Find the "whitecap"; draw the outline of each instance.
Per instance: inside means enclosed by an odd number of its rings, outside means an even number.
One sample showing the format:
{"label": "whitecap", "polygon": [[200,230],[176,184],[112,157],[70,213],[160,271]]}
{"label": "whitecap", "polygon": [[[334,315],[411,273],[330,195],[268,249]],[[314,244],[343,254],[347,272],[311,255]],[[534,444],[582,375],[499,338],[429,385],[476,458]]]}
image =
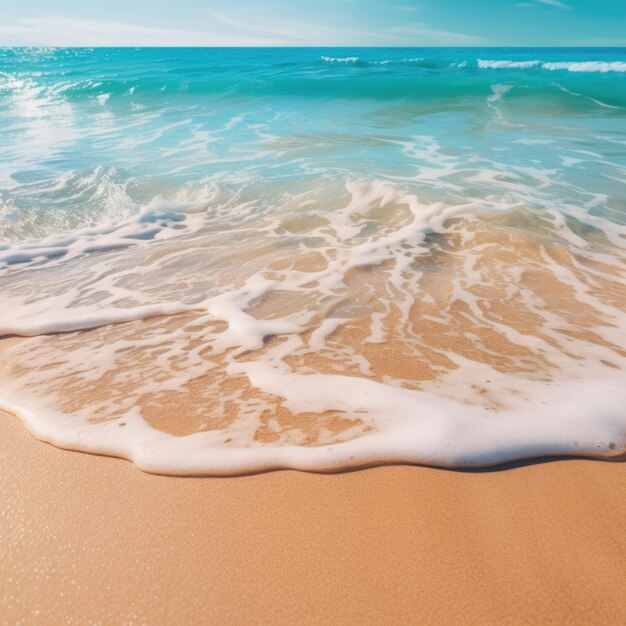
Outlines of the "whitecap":
{"label": "whitecap", "polygon": [[326,62],[335,63],[356,63],[359,59],[359,57],[337,57],[321,56],[321,59]]}

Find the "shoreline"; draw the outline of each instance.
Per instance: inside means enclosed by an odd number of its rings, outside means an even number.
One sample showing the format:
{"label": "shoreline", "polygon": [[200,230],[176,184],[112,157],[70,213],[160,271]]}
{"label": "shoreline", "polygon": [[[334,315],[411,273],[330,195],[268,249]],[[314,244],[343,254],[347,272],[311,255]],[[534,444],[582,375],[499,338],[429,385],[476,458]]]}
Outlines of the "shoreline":
{"label": "shoreline", "polygon": [[[492,460],[460,463],[442,463],[422,461],[410,457],[379,457],[376,453],[362,458],[342,454],[343,461],[307,465],[306,460],[262,465],[255,463],[243,468],[236,464],[230,469],[226,468],[219,471],[195,471],[180,467],[177,463],[165,470],[160,466],[143,465],[138,459],[132,448],[125,452],[117,448],[108,449],[97,441],[88,447],[78,442],[75,446],[63,439],[58,440],[48,431],[36,429],[28,417],[28,411],[22,411],[16,404],[0,401],[0,417],[7,416],[17,421],[31,437],[40,442],[64,451],[126,461],[139,471],[157,476],[183,478],[235,478],[282,471],[291,471],[318,474],[338,474],[381,467],[415,466],[434,470],[468,472],[501,471],[508,468],[564,460],[579,460],[622,463],[626,461],[626,444],[618,445],[612,444],[594,454],[582,452],[518,454],[510,457],[497,452],[486,453],[485,458],[492,456]],[[148,425],[142,437],[142,446],[153,443],[157,445],[164,434]],[[307,446],[290,446],[295,455],[301,456],[314,449]],[[356,442],[357,446],[361,443],[358,439],[339,443],[321,448],[344,448]],[[205,452],[220,454],[221,448],[207,448]],[[237,456],[238,449],[234,448],[228,452],[233,457]],[[152,441],[146,436],[150,432],[154,435]],[[94,429],[94,425],[88,425],[87,429]],[[270,458],[274,450],[269,450]]]}
{"label": "shoreline", "polygon": [[66,18],[14,19],[6,37],[68,32],[73,37],[155,40],[157,47],[0,48],[0,432],[0,624],[289,624],[626,626],[626,123],[626,49],[449,47],[404,48],[158,47],[176,39],[269,43],[351,37],[479,43],[523,37],[531,23],[535,38],[614,34],[611,9],[587,11],[556,0],[520,1],[464,25],[436,7],[423,16],[401,11],[420,7],[291,7],[250,26],[203,11],[202,23],[215,32],[194,31],[192,5],[174,13],[193,30],[155,28],[111,5],[111,23]]}
{"label": "shoreline", "polygon": [[626,466],[619,462],[566,459],[487,470],[454,471],[416,466],[386,466],[324,475],[285,470],[231,478],[181,478],[148,474],[119,459],[65,451],[37,441],[14,416],[0,412],[3,507],[0,530],[1,542],[0,578],[4,580],[2,607],[6,619],[49,622],[62,617],[102,622],[207,621],[282,623],[314,623],[345,620],[373,623],[544,623],[616,624],[625,621],[626,556],[626,501],[615,496],[626,488]]}

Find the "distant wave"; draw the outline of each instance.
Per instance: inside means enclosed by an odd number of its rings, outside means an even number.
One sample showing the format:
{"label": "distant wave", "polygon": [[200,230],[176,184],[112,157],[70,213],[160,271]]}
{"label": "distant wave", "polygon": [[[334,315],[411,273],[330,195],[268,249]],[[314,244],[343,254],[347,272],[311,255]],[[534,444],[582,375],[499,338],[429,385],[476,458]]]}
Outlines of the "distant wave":
{"label": "distant wave", "polygon": [[[626,72],[626,62],[620,61],[583,61],[549,62],[536,59],[522,60],[506,60],[478,59],[476,63],[480,69],[535,69],[555,71],[598,73],[617,72],[621,73]],[[398,59],[364,60],[357,56],[339,57],[321,56],[321,62],[337,64],[354,64],[362,66],[385,65],[415,65],[422,66],[428,69],[443,69],[447,66],[436,60],[428,60],[422,57]],[[461,69],[467,67],[467,61],[448,63],[447,68]]]}
{"label": "distant wave", "polygon": [[478,65],[480,69],[526,69],[535,67],[547,70],[563,70],[571,72],[598,72],[602,73],[611,72],[626,72],[626,62],[616,61],[611,62],[599,61],[571,62],[545,62],[538,60],[519,61],[501,60],[488,60],[478,59]]}
{"label": "distant wave", "polygon": [[496,60],[484,60],[478,59],[478,65],[480,69],[510,69],[521,68],[523,69],[541,65],[542,62],[538,60],[522,61]]}
{"label": "distant wave", "polygon": [[350,57],[337,57],[321,56],[321,60],[328,63],[351,63],[353,64],[358,63],[362,65],[378,65],[401,64],[405,64],[418,63],[425,60],[423,57],[408,58],[402,59],[393,59],[373,60],[365,61],[356,56]]}
{"label": "distant wave", "polygon": [[371,61],[368,63],[381,65],[394,64],[416,63],[421,61],[425,61],[423,57],[417,57],[413,58],[409,58],[396,60],[391,60]]}
{"label": "distant wave", "polygon": [[542,68],[550,70],[567,70],[571,72],[600,72],[604,73],[609,72],[626,72],[626,62],[599,62],[593,61],[591,62],[562,62],[544,63]]}
{"label": "distant wave", "polygon": [[359,57],[335,57],[321,56],[322,61],[332,63],[356,63],[359,59]]}

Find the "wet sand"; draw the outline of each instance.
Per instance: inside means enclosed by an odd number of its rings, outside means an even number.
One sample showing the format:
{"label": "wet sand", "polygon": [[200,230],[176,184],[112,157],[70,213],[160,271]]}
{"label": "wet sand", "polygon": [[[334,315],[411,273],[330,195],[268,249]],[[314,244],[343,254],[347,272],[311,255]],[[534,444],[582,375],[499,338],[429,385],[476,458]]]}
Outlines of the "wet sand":
{"label": "wet sand", "polygon": [[321,475],[285,471],[235,478],[177,478],[144,474],[125,461],[60,450],[35,440],[12,415],[0,414],[1,463],[0,567],[2,623],[234,623],[623,624],[626,614],[626,464],[572,459],[524,465],[499,471],[457,472],[419,467],[383,467],[339,474]]}

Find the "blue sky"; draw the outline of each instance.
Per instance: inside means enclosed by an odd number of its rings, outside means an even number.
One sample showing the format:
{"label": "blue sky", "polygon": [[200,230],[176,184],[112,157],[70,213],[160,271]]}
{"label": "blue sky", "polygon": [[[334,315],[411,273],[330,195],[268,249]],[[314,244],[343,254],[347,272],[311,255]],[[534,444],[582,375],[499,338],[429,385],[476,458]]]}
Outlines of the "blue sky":
{"label": "blue sky", "polygon": [[561,45],[626,46],[626,0],[266,0],[111,0],[89,3],[84,0],[20,0],[3,6],[0,21],[0,45],[180,45],[283,46],[287,45],[354,46],[404,46]]}

